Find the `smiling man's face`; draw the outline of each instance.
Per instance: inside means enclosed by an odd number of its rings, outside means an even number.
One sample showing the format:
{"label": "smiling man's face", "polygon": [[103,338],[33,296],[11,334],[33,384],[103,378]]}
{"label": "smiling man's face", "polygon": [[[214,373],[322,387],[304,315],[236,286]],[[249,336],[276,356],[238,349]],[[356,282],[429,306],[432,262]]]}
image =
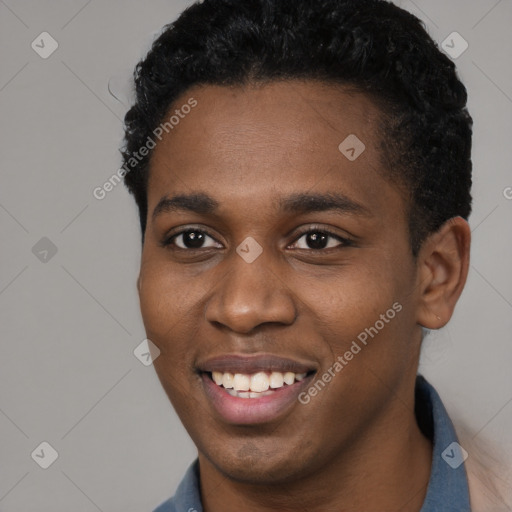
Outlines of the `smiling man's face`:
{"label": "smiling man's face", "polygon": [[[418,321],[418,268],[411,252],[407,219],[407,205],[399,188],[385,177],[377,134],[379,111],[367,97],[315,82],[283,82],[245,87],[202,86],[190,89],[174,104],[176,109],[193,96],[198,105],[158,143],[152,156],[148,189],[148,215],[139,281],[141,308],[147,335],[162,351],[154,366],[168,396],[199,451],[200,463],[238,481],[271,485],[294,481],[338,464],[339,460],[366,443],[368,452],[376,455],[397,427],[413,420],[414,387],[421,337]],[[212,372],[229,387],[230,374],[266,373],[253,386],[277,386],[259,394],[234,396],[212,380]],[[365,150],[352,162],[338,146],[352,133],[365,144]],[[330,378],[305,404],[298,400],[331,368]],[[278,373],[300,374],[293,384],[283,384]],[[344,356],[355,340],[361,349],[349,360]],[[391,319],[385,314],[396,303],[402,307]],[[369,329],[366,346],[357,336]],[[333,369],[339,355],[347,363]]]}

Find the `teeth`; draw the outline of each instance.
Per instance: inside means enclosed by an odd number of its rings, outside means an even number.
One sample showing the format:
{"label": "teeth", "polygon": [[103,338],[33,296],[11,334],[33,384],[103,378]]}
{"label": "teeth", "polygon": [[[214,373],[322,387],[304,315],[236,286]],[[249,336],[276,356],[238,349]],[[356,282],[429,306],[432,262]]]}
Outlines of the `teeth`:
{"label": "teeth", "polygon": [[241,398],[258,398],[262,397],[267,396],[273,393],[274,392],[269,390],[264,392],[258,393],[260,392],[244,391],[237,391],[233,389],[228,389],[226,390],[231,396]]}
{"label": "teeth", "polygon": [[251,376],[250,383],[250,387],[251,391],[257,392],[261,392],[269,390],[269,378],[265,372],[259,372]]}
{"label": "teeth", "polygon": [[233,388],[237,391],[248,391],[250,388],[250,377],[247,375],[238,373],[234,375],[233,386]]}
{"label": "teeth", "polygon": [[306,373],[302,373],[296,374],[292,372],[263,372],[258,372],[251,375],[239,373],[234,374],[227,372],[214,371],[211,375],[214,382],[218,385],[223,387],[233,396],[244,398],[255,398],[267,395],[273,393],[273,390],[278,389],[286,385],[291,385],[296,381],[301,381],[306,377]]}
{"label": "teeth", "polygon": [[283,374],[280,372],[272,372],[270,376],[270,387],[274,389],[282,387],[284,385],[284,381]]}
{"label": "teeth", "polygon": [[222,377],[222,385],[224,388],[229,389],[233,388],[233,382],[234,378],[233,374],[229,373],[224,373]]}
{"label": "teeth", "polygon": [[293,384],[295,380],[295,374],[291,372],[286,372],[283,377],[285,383],[289,385]]}

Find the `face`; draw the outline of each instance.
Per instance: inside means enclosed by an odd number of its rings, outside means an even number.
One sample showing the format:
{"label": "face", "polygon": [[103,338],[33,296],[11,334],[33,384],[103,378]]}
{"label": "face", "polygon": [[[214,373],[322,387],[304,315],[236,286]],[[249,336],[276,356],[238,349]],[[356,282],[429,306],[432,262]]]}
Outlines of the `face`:
{"label": "face", "polygon": [[[234,88],[210,86],[191,88],[174,104],[173,111],[193,98],[198,104],[157,144],[152,156],[148,189],[148,219],[138,284],[142,314],[148,338],[161,350],[153,365],[168,396],[203,458],[224,474],[239,481],[275,484],[300,478],[330,465],[361,440],[404,412],[399,397],[414,385],[421,332],[415,319],[417,272],[409,241],[405,200],[399,189],[386,178],[379,153],[380,141],[376,134],[379,112],[369,98],[325,84],[292,81]],[[365,145],[365,150],[352,138],[339,149],[340,144],[352,133]]]}

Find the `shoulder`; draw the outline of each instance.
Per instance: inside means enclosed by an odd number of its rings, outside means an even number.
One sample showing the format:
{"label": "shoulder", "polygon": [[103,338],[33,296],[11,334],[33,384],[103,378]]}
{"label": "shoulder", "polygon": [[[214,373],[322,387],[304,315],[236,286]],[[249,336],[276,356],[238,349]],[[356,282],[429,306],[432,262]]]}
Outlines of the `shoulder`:
{"label": "shoulder", "polygon": [[153,512],[176,512],[176,507],[174,503],[174,498],[171,498],[158,506]]}
{"label": "shoulder", "polygon": [[179,511],[194,512],[198,512],[198,510],[202,510],[199,487],[199,471],[198,460],[197,458],[190,464],[175,493],[174,496],[157,507],[153,512],[175,512]]}
{"label": "shoulder", "polygon": [[480,438],[474,439],[469,430],[464,425],[458,424],[454,421],[460,444],[468,454],[465,464],[469,489],[472,512],[505,512],[512,511],[512,486],[511,482],[512,466],[504,460],[493,443],[488,440]]}

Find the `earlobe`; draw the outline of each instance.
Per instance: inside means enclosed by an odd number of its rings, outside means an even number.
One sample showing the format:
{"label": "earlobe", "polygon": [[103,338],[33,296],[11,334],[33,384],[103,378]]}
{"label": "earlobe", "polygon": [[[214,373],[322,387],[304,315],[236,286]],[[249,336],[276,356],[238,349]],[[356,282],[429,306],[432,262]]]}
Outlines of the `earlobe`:
{"label": "earlobe", "polygon": [[417,320],[418,324],[428,329],[438,329],[444,326],[449,321],[466,282],[469,266],[471,232],[467,221],[458,216],[449,220],[436,232],[429,236],[423,245],[418,256],[418,274],[419,300]]}

